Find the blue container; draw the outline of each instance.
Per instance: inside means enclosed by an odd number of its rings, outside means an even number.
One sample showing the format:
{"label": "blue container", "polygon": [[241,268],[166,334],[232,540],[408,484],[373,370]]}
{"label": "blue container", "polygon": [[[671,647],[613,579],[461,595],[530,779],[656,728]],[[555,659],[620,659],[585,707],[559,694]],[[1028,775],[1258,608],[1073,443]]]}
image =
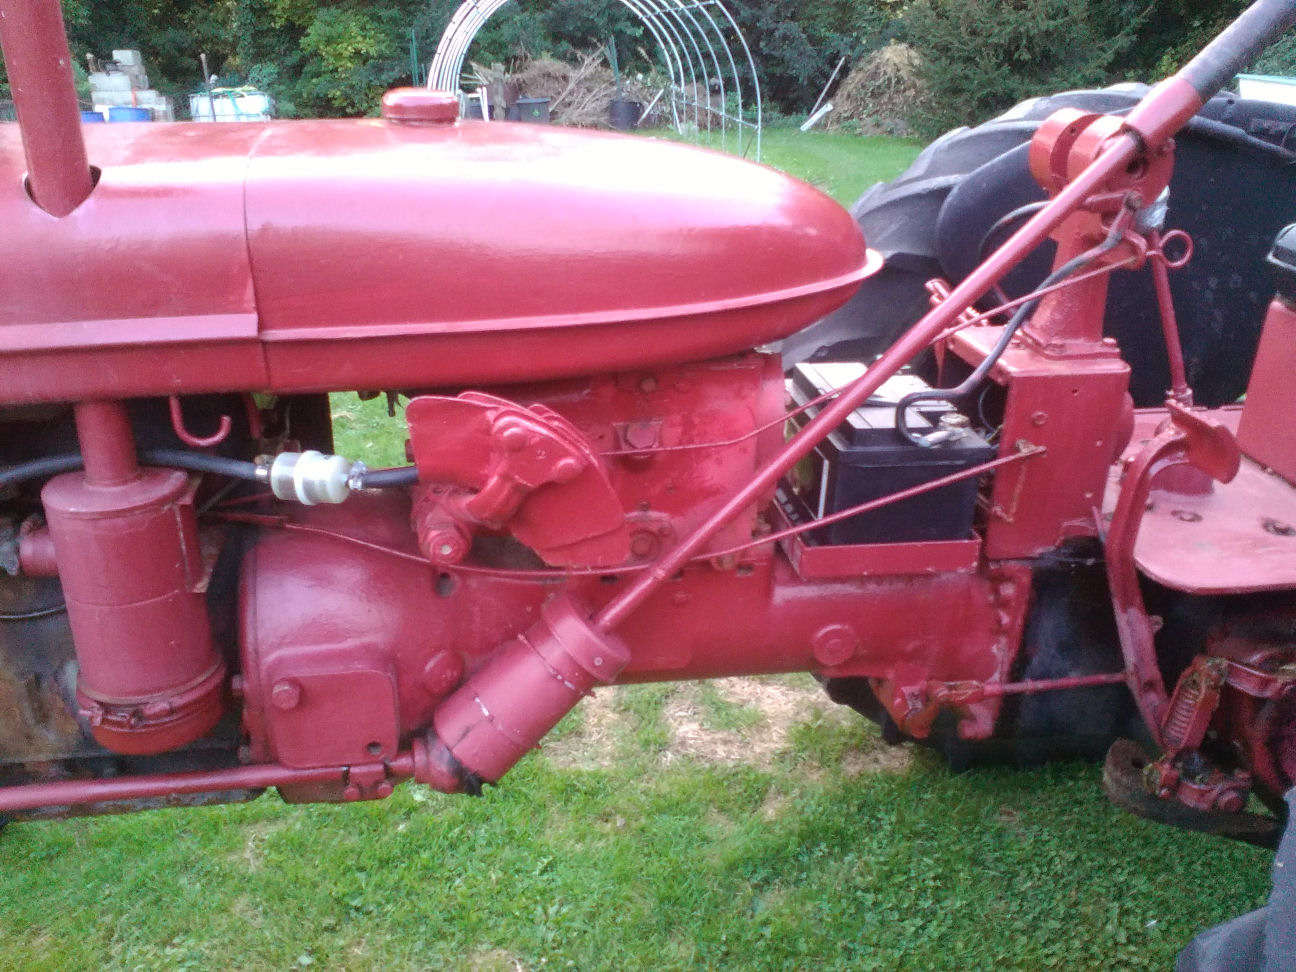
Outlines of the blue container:
{"label": "blue container", "polygon": [[108,122],[147,122],[151,120],[151,113],[148,108],[130,107],[110,107],[108,113]]}
{"label": "blue container", "polygon": [[106,122],[103,113],[98,111],[82,110],[80,113],[82,123],[99,123]]}

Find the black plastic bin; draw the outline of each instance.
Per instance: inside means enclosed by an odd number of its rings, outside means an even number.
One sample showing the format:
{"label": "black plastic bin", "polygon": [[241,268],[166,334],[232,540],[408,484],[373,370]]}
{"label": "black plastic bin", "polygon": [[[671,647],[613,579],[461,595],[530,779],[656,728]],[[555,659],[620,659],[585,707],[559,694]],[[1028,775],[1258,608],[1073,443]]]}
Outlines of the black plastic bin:
{"label": "black plastic bin", "polygon": [[615,99],[610,102],[609,109],[609,119],[612,128],[619,130],[630,130],[637,127],[644,106],[639,102],[623,99]]}
{"label": "black plastic bin", "polygon": [[508,107],[506,117],[509,121],[545,124],[550,124],[550,98],[519,98],[514,104]]}

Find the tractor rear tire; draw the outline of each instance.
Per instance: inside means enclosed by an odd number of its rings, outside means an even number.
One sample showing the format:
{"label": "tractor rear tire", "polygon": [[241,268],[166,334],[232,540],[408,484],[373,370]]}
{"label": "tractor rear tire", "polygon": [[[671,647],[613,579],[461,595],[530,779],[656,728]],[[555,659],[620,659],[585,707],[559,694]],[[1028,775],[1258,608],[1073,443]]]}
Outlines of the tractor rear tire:
{"label": "tractor rear tire", "polygon": [[[956,284],[967,276],[987,252],[1006,238],[985,239],[989,229],[1016,207],[1045,198],[1027,170],[1028,143],[1042,121],[1061,108],[1119,114],[1129,111],[1147,89],[1139,84],[1072,92],[1030,100],[979,126],[951,131],[928,146],[901,177],[868,190],[851,210],[870,245],[886,258],[885,265],[843,309],[783,342],[786,367],[801,361],[869,360],[884,350],[928,309],[925,281],[938,276]],[[1167,226],[1191,233],[1197,246],[1190,266],[1171,275],[1189,378],[1199,404],[1220,406],[1244,394],[1265,309],[1275,291],[1263,260],[1278,230],[1296,215],[1279,201],[1296,199],[1296,107],[1219,96],[1211,100],[1179,135]],[[1138,406],[1155,406],[1163,402],[1170,380],[1151,275],[1143,271],[1115,274],[1108,303],[1108,334],[1117,339],[1132,370],[1131,390]],[[1010,297],[1026,292],[1048,274],[1054,248],[1049,242],[1003,282]]]}

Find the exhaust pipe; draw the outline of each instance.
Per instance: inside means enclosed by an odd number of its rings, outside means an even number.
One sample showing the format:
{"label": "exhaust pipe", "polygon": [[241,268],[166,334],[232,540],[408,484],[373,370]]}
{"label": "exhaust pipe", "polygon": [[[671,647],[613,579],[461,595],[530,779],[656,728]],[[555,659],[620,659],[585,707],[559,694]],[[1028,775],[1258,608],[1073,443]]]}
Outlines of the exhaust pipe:
{"label": "exhaust pipe", "polygon": [[85,148],[69,49],[59,0],[0,0],[0,43],[21,128],[28,171],[27,186],[33,201],[52,216],[61,217],[73,212],[91,193],[94,183]]}

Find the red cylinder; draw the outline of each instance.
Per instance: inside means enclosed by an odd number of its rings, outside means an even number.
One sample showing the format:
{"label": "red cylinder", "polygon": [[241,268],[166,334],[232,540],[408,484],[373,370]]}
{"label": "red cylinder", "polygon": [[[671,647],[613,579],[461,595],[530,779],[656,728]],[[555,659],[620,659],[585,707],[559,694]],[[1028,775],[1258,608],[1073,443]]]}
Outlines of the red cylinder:
{"label": "red cylinder", "polygon": [[592,628],[588,613],[566,595],[557,595],[543,605],[540,619],[523,636],[504,647],[487,666],[442,703],[434,713],[436,736],[455,761],[481,780],[496,782],[598,683],[610,684],[629,661],[629,650],[615,638]]}
{"label": "red cylinder", "polygon": [[94,185],[84,142],[70,54],[60,6],[55,0],[9,0],[0,3],[0,40],[23,139],[28,168],[28,184],[32,199],[44,210],[57,218],[67,215],[89,196]]}
{"label": "red cylinder", "polygon": [[192,505],[190,477],[177,470],[142,469],[137,479],[110,486],[92,485],[81,472],[51,479],[41,494],[53,540],[79,667],[77,696],[97,742],[123,754],[152,754],[175,748],[206,734],[220,718],[224,702],[225,665],[212,642],[203,589],[206,577]]}

